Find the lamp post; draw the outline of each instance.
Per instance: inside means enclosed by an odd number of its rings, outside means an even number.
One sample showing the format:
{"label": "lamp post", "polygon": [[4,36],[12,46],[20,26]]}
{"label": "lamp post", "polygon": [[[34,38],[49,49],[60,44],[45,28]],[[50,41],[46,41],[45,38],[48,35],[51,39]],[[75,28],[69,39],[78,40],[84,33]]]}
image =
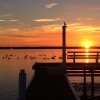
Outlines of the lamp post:
{"label": "lamp post", "polygon": [[66,29],[67,27],[65,21],[64,24],[62,27],[62,50],[63,48],[62,54],[63,64],[66,64]]}

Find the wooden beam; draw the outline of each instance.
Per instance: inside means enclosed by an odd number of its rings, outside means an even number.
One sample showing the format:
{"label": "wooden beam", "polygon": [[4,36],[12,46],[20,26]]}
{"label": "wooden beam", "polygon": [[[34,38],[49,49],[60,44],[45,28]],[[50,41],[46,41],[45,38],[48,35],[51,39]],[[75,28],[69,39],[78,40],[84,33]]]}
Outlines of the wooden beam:
{"label": "wooden beam", "polygon": [[[81,57],[75,56],[75,59],[96,59],[96,57],[85,57],[79,56]],[[67,59],[74,59],[74,57],[67,57]],[[100,57],[97,58],[100,59]]]}
{"label": "wooden beam", "polygon": [[100,51],[90,51],[86,52],[85,50],[83,51],[69,51],[66,53],[100,53]]}
{"label": "wooden beam", "polygon": [[[68,73],[67,76],[72,77],[83,77],[84,75],[83,74],[79,74],[71,73],[73,74]],[[100,74],[94,74],[94,77],[100,77]],[[91,74],[87,74],[86,76],[91,76]]]}
{"label": "wooden beam", "polygon": [[[97,57],[97,55],[84,55],[86,54],[82,55],[77,55],[79,54],[75,55],[75,56],[79,56],[80,58],[80,56],[84,57],[88,56],[89,57],[93,57],[91,56],[96,57]],[[66,55],[69,57],[74,57],[74,55]],[[98,55],[99,58],[100,56],[100,55]]]}
{"label": "wooden beam", "polygon": [[[83,73],[85,72],[82,70],[79,71],[78,69],[78,71],[76,70],[69,70],[71,71],[67,70],[65,71],[68,73]],[[94,69],[93,73],[100,73],[100,69],[99,71],[95,71]],[[89,70],[84,71],[86,72],[87,73],[91,73],[91,71]]]}

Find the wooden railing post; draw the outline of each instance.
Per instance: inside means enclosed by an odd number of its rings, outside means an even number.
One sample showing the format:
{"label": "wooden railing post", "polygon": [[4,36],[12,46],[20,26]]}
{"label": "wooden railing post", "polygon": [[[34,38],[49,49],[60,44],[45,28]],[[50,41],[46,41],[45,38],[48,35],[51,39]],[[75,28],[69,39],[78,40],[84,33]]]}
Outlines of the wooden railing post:
{"label": "wooden railing post", "polygon": [[25,96],[26,92],[26,74],[24,69],[22,69],[19,74],[19,95],[18,100],[26,100],[26,94]]}
{"label": "wooden railing post", "polygon": [[75,63],[75,52],[74,54],[73,63]]}
{"label": "wooden railing post", "polygon": [[92,100],[94,99],[94,66],[92,64],[91,69],[91,96]]}
{"label": "wooden railing post", "polygon": [[98,53],[97,51],[96,63],[98,63]]}
{"label": "wooden railing post", "polygon": [[86,82],[86,66],[84,66],[84,75],[83,88],[83,96],[84,100],[87,100],[87,95]]}

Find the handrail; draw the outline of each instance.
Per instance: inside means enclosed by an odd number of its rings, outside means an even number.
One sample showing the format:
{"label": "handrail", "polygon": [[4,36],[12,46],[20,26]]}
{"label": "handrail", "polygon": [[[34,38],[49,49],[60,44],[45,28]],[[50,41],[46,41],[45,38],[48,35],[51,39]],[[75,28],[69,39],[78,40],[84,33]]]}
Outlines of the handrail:
{"label": "handrail", "polygon": [[69,51],[66,53],[100,53],[100,51],[88,51],[90,52],[82,51]]}
{"label": "handrail", "polygon": [[[100,54],[99,56],[100,51],[91,51],[87,52],[83,51],[68,51],[67,54],[67,59],[73,59],[73,63],[75,63],[75,59],[95,59],[96,61],[97,64],[99,59],[100,59]],[[95,54],[90,54],[92,53],[97,53]],[[88,55],[85,54],[88,53]],[[71,53],[72,53],[72,54],[71,55]],[[80,54],[81,53],[83,54]]]}

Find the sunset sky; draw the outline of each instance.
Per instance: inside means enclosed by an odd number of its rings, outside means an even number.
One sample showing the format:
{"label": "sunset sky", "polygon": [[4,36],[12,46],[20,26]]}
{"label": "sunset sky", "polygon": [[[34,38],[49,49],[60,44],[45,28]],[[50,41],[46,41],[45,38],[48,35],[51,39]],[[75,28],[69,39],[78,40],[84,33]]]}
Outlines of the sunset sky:
{"label": "sunset sky", "polygon": [[100,0],[0,0],[0,46],[61,46],[62,44],[61,40],[62,38],[62,27],[64,20],[67,24],[67,35],[66,33],[67,38],[66,40],[67,46],[82,46],[86,43],[89,43],[90,46],[99,46],[100,44]]}

